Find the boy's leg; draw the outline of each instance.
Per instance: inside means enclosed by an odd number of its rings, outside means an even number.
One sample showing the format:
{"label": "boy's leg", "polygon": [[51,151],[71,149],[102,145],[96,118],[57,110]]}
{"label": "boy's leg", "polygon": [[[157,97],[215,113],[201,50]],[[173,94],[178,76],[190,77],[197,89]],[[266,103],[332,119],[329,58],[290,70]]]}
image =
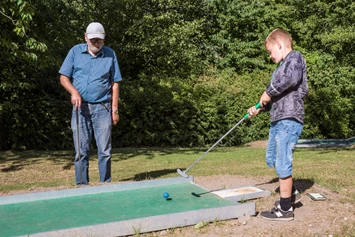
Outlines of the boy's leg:
{"label": "boy's leg", "polygon": [[276,124],[278,123],[271,123],[270,126],[268,140],[268,142],[266,150],[266,163],[269,168],[275,168],[276,158]]}
{"label": "boy's leg", "polygon": [[299,137],[303,129],[303,125],[293,120],[282,120],[278,122],[276,132],[276,142],[277,146],[276,153],[276,164],[275,166],[277,175],[280,179],[280,196],[283,198],[287,198],[291,196],[293,183],[292,176],[293,151]]}
{"label": "boy's leg", "polygon": [[291,196],[292,192],[293,181],[292,176],[290,176],[285,178],[281,178],[279,179],[280,185],[280,197],[282,198],[286,198]]}
{"label": "boy's leg", "polygon": [[[276,140],[276,136],[277,122],[272,122],[274,123],[271,123],[269,132],[268,145],[266,151],[266,162],[268,167],[270,168],[274,168],[276,163],[276,147],[277,145]],[[288,188],[290,182],[291,184],[291,190],[292,188],[292,175],[291,177],[287,177],[283,179],[279,179],[280,185],[280,194],[281,198],[285,198],[289,197],[288,192],[285,188]],[[281,188],[287,192],[282,194],[281,193]]]}
{"label": "boy's leg", "polygon": [[293,181],[292,176],[288,176],[290,177],[283,178],[279,178],[280,188],[280,205],[282,210],[289,210],[291,207],[291,198]]}
{"label": "boy's leg", "polygon": [[276,131],[276,160],[275,167],[277,174],[279,178],[280,186],[280,200],[281,208],[276,207],[271,210],[266,212],[262,212],[261,215],[263,218],[275,220],[293,220],[293,211],[291,207],[291,196],[293,180],[292,179],[292,163],[293,159],[292,155],[293,149],[302,131],[303,125],[293,120],[282,120],[278,121],[275,127]]}

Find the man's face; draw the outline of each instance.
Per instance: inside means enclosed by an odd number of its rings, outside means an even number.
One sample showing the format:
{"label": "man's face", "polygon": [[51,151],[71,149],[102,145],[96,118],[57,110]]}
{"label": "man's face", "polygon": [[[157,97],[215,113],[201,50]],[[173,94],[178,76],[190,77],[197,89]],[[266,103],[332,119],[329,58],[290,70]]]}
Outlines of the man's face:
{"label": "man's face", "polygon": [[95,55],[97,55],[100,51],[104,44],[104,40],[99,38],[96,38],[88,39],[87,35],[85,38],[87,43],[89,52],[91,52]]}
{"label": "man's face", "polygon": [[268,41],[266,45],[266,50],[269,54],[272,61],[277,64],[281,62],[283,58],[282,53],[282,45],[277,41]]}

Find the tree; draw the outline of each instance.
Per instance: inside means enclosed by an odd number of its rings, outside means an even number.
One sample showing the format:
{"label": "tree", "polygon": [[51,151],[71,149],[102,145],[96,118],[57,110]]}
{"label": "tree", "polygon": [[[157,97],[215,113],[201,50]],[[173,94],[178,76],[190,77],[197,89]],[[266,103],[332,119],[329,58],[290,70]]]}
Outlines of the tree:
{"label": "tree", "polygon": [[27,92],[32,91],[33,85],[27,78],[31,78],[35,73],[32,66],[34,65],[37,59],[37,53],[43,52],[47,49],[46,45],[34,38],[30,29],[30,25],[33,19],[34,14],[34,10],[28,1],[5,0],[0,3],[0,28],[2,29],[0,35],[0,45],[2,48],[2,52],[0,55],[0,59],[2,67],[0,71],[0,120],[1,128],[0,149],[8,149],[11,144],[17,144],[18,140],[26,139],[21,132],[20,128],[23,124],[27,124],[23,118],[26,114],[23,110],[23,99]]}

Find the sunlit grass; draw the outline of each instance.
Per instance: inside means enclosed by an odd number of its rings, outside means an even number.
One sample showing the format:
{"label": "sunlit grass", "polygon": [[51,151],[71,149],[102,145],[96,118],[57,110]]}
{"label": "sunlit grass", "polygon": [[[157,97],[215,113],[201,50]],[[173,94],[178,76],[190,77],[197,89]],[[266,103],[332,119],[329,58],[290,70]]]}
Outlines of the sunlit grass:
{"label": "sunlit grass", "polygon": [[[53,152],[45,151],[36,151],[14,152],[0,152],[0,192],[24,191],[36,188],[61,187],[75,187],[74,181],[73,151],[57,151]],[[173,177],[179,177],[176,168],[184,170],[188,167],[204,153],[207,149],[196,148],[123,148],[114,150],[112,156],[112,170],[113,182],[134,181]],[[354,149],[298,149],[294,155],[294,179],[308,180],[329,189],[334,192],[342,193],[355,203],[354,191],[355,185],[352,179],[355,173],[355,154]],[[266,168],[265,159],[265,148],[232,147],[230,148],[216,148],[202,158],[187,174],[195,176],[207,176],[223,174],[237,175],[247,177],[276,177],[275,170]],[[92,150],[90,161],[90,185],[99,185],[96,150]]]}

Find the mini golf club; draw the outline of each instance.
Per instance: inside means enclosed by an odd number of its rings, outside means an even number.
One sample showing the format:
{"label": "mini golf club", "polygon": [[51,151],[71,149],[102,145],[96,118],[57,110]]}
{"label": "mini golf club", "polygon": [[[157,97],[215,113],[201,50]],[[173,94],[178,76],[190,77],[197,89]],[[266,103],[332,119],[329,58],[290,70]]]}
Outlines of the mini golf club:
{"label": "mini golf club", "polygon": [[[177,171],[182,177],[187,178],[189,177],[187,173],[196,163],[200,160],[209,152],[222,140],[242,122],[249,117],[249,113],[246,113],[243,118],[236,124],[225,134],[214,144],[203,154],[191,165],[184,171],[180,170],[182,169],[177,169]],[[257,109],[260,108],[260,102],[255,105],[256,110]]]}
{"label": "mini golf club", "polygon": [[76,119],[77,135],[77,143],[78,155],[78,159],[79,165],[78,163],[79,171],[79,176],[80,186],[82,183],[82,178],[81,161],[81,157],[80,152],[81,146],[80,137],[79,133],[80,135],[79,126],[79,112],[77,107],[76,110]]}

